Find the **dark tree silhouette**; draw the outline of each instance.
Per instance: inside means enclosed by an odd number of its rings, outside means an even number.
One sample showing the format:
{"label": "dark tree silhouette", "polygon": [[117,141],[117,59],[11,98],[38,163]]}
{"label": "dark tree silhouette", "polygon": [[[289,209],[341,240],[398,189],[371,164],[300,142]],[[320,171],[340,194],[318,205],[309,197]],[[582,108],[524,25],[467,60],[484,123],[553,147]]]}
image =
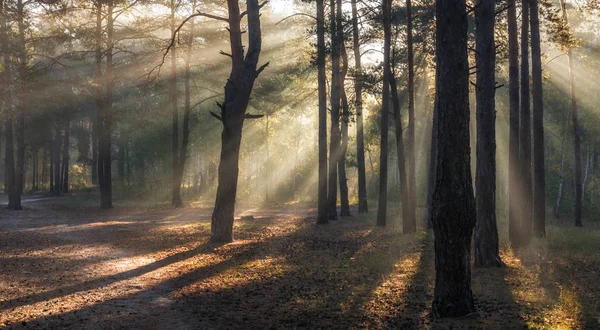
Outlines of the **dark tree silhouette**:
{"label": "dark tree silhouette", "polygon": [[340,157],[340,129],[339,125],[340,109],[340,87],[339,83],[340,77],[340,52],[338,38],[343,38],[343,31],[337,31],[336,13],[335,12],[336,4],[335,0],[330,0],[330,17],[331,51],[332,65],[330,101],[331,107],[330,147],[329,153],[328,200],[328,219],[333,220],[338,219],[337,208],[337,192],[338,170],[338,161]]}
{"label": "dark tree silhouette", "polygon": [[520,108],[520,123],[519,146],[520,180],[521,206],[520,227],[518,231],[520,238],[515,246],[520,246],[527,245],[530,239],[533,213],[532,199],[533,195],[532,184],[531,161],[531,125],[529,71],[529,0],[522,0],[521,50],[521,81],[520,88],[521,92],[520,99],[521,103]]}

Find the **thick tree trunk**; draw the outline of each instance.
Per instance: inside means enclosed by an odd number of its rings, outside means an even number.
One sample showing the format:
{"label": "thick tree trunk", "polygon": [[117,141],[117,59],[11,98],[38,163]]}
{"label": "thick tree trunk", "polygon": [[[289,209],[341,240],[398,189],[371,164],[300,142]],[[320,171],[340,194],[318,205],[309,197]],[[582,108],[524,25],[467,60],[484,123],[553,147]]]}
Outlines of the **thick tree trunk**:
{"label": "thick tree trunk", "polygon": [[[573,125],[575,169],[575,190],[576,194],[575,199],[575,209],[574,213],[575,219],[575,226],[582,227],[582,208],[583,200],[582,177],[581,150],[581,139],[578,118],[578,110],[575,89],[575,76],[572,50],[570,47],[567,52],[569,64],[570,85],[571,103],[571,112]],[[561,0],[561,5],[565,22],[568,24],[568,18],[565,1]]]}
{"label": "thick tree trunk", "polygon": [[471,287],[471,239],[476,220],[476,209],[472,186],[470,163],[469,118],[469,104],[467,38],[468,17],[464,0],[436,0],[436,66],[437,112],[439,116],[438,131],[438,140],[435,190],[433,196],[433,226],[435,237],[435,263],[436,277],[432,309],[434,317],[460,317],[474,312],[474,305]]}
{"label": "thick tree trunk", "polygon": [[414,233],[416,230],[416,223],[410,220],[411,213],[408,198],[409,198],[405,156],[401,114],[400,109],[400,103],[397,86],[396,79],[392,71],[390,74],[390,83],[392,103],[393,104],[395,131],[396,143],[397,161],[400,190],[400,198],[402,207],[403,233]]}
{"label": "thick tree trunk", "polygon": [[381,137],[380,158],[379,177],[380,181],[379,190],[379,196],[377,220],[377,226],[386,226],[387,220],[387,212],[388,156],[388,123],[390,99],[390,88],[389,86],[391,70],[391,61],[390,57],[391,47],[391,0],[383,0],[383,16],[384,38],[383,80],[382,99],[381,122]]}
{"label": "thick tree trunk", "polygon": [[357,150],[358,184],[358,213],[367,213],[368,211],[366,180],[365,151],[364,146],[363,102],[362,99],[362,71],[360,47],[358,24],[357,0],[351,0],[352,12],[353,38],[353,49],[355,61],[355,86],[356,128]]}
{"label": "thick tree trunk", "polygon": [[417,196],[416,175],[415,132],[415,90],[414,86],[415,82],[413,45],[412,16],[412,7],[411,0],[406,0],[407,30],[407,54],[408,76],[408,129],[407,127],[408,141],[407,147],[408,155],[408,182],[409,194],[408,199],[409,217],[403,221],[412,223],[404,229],[410,229],[416,231],[416,200]]}
{"label": "thick tree trunk", "polygon": [[494,39],[495,11],[494,0],[481,0],[475,11],[476,37],[476,64],[477,68],[476,87],[477,138],[476,153],[476,202],[477,220],[475,228],[474,245],[475,267],[502,267],[503,263],[499,256],[499,245],[496,216],[496,136],[495,123],[496,119],[495,100],[495,48]]}
{"label": "thick tree trunk", "polygon": [[318,186],[318,211],[317,224],[328,224],[327,176],[328,172],[327,163],[327,112],[325,58],[325,33],[324,10],[324,0],[317,0],[317,54],[318,76],[318,93],[319,101],[318,124],[318,153],[319,163]]}
{"label": "thick tree trunk", "polygon": [[340,106],[339,76],[340,72],[340,52],[338,38],[338,32],[343,36],[343,32],[337,30],[335,9],[336,5],[335,0],[330,0],[330,28],[332,49],[331,53],[332,61],[331,93],[330,94],[331,116],[329,166],[328,183],[329,188],[328,193],[328,218],[335,221],[338,217],[337,210],[337,180],[338,175],[337,171],[340,154],[340,130],[339,126]]}
{"label": "thick tree trunk", "polygon": [[542,70],[540,29],[538,0],[530,0],[530,8],[531,38],[532,66],[532,82],[533,116],[534,174],[533,219],[533,234],[537,237],[545,237],[546,190],[545,173],[545,159],[544,154],[545,148],[543,118],[544,113],[543,104]]}
{"label": "thick tree trunk", "polygon": [[528,244],[531,236],[533,213],[532,197],[533,197],[531,162],[531,124],[530,101],[529,57],[529,0],[522,0],[521,50],[521,82],[520,86],[521,92],[520,98],[521,104],[520,114],[519,157],[521,181],[521,224],[519,232],[520,237],[519,242],[513,245],[516,247],[523,246]]}
{"label": "thick tree trunk", "polygon": [[509,239],[512,244],[516,245],[520,245],[520,237],[521,209],[520,211],[521,192],[520,181],[521,183],[519,153],[519,138],[520,134],[519,119],[520,105],[519,84],[518,33],[516,13],[516,0],[508,0],[507,7],[508,5],[507,13],[509,45],[509,146],[509,164],[508,177],[509,203],[508,207],[509,211]]}
{"label": "thick tree trunk", "polygon": [[233,241],[233,225],[239,166],[239,153],[244,119],[255,79],[266,66],[257,67],[262,44],[260,22],[260,6],[257,0],[247,0],[248,36],[249,42],[247,56],[243,58],[244,50],[242,43],[242,33],[240,25],[241,18],[238,0],[228,0],[229,18],[229,29],[232,60],[232,68],[230,76],[225,86],[225,94],[224,101],[221,107],[221,118],[223,125],[221,151],[218,178],[217,194],[211,224],[211,242],[225,243]]}
{"label": "thick tree trunk", "polygon": [[337,12],[336,18],[337,30],[339,34],[337,39],[342,63],[342,66],[338,81],[342,112],[340,155],[338,159],[339,186],[340,190],[340,216],[351,216],[350,211],[347,180],[345,162],[348,145],[348,128],[350,115],[349,106],[345,89],[345,81],[349,67],[348,58],[343,36],[342,13],[342,0],[337,0],[336,8]]}

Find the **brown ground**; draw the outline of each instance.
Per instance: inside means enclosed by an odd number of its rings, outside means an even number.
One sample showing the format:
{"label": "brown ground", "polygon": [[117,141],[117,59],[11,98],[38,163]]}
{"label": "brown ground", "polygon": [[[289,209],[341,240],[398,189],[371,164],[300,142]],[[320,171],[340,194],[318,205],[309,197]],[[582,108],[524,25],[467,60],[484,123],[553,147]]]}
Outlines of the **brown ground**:
{"label": "brown ground", "polygon": [[600,260],[597,251],[586,253],[566,247],[557,248],[546,242],[535,242],[531,248],[516,255],[504,246],[503,257],[509,267],[505,269],[473,270],[473,287],[478,314],[459,320],[433,320],[428,312],[433,291],[433,256],[431,235],[423,233],[412,236],[404,235],[396,228],[379,229],[370,219],[360,217],[345,219],[323,226],[315,226],[310,210],[299,206],[282,209],[247,209],[238,215],[253,214],[257,220],[236,222],[234,243],[222,246],[208,244],[211,209],[202,207],[177,210],[140,210],[124,209],[108,211],[68,207],[47,202],[31,204],[22,212],[0,211],[0,328],[69,328],[92,329],[123,328],[166,329],[373,328],[459,328],[463,329],[578,328],[600,329]]}

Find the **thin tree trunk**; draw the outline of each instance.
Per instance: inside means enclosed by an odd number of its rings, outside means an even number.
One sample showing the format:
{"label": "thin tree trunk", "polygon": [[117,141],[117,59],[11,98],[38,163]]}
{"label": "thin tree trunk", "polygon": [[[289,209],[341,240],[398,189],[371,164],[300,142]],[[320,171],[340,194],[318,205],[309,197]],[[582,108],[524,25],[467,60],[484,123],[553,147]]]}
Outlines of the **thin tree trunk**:
{"label": "thin tree trunk", "polygon": [[338,37],[337,38],[340,56],[342,63],[341,71],[339,74],[338,85],[341,101],[342,114],[340,154],[338,160],[339,185],[340,191],[340,216],[350,216],[350,210],[348,196],[348,188],[345,163],[346,156],[348,145],[348,126],[350,115],[349,106],[345,89],[345,81],[348,70],[348,58],[343,36],[344,35],[342,21],[342,0],[337,0],[336,8],[337,12],[336,19]]}
{"label": "thin tree trunk", "polygon": [[327,163],[327,112],[325,58],[325,41],[324,0],[317,0],[317,54],[318,76],[318,95],[319,99],[318,126],[318,153],[319,163],[318,186],[318,213],[317,224],[324,224],[328,223],[327,176],[328,172]]}
{"label": "thin tree trunk", "polygon": [[336,6],[336,0],[330,0],[330,22],[332,67],[331,90],[330,94],[331,114],[330,143],[329,170],[328,184],[329,188],[328,193],[328,216],[329,220],[335,220],[338,218],[337,209],[337,185],[338,175],[337,171],[340,152],[340,129],[339,125],[340,107],[339,75],[340,71],[340,52],[338,38],[338,33],[343,37],[343,31],[337,31],[336,16],[335,10]]}
{"label": "thin tree trunk", "polygon": [[355,92],[356,96],[355,100],[356,114],[356,128],[357,150],[358,184],[358,213],[368,213],[368,207],[367,199],[366,176],[365,155],[364,142],[363,106],[362,93],[362,71],[360,47],[358,24],[357,0],[351,0],[352,12],[353,38],[353,49],[355,61]]}
{"label": "thin tree trunk", "polygon": [[[177,50],[174,42],[170,50],[171,54],[171,71],[169,79],[169,99],[171,107],[172,121],[172,202],[171,200],[173,206],[178,207],[182,206],[181,193],[181,186],[182,176],[179,175],[179,119],[177,93]],[[170,22],[171,36],[175,35],[175,22],[176,0],[170,0],[170,7],[171,12],[170,17]]]}
{"label": "thin tree trunk", "polygon": [[504,265],[499,256],[499,243],[496,216],[496,142],[495,75],[496,51],[494,38],[495,18],[495,11],[494,0],[480,0],[479,4],[475,10],[476,38],[476,65],[477,69],[476,84],[477,141],[476,148],[476,201],[477,221],[475,226],[474,243],[475,267],[500,267]]}
{"label": "thin tree trunk", "polygon": [[408,141],[407,147],[408,155],[408,185],[409,193],[408,198],[409,218],[403,220],[412,223],[405,229],[410,229],[416,231],[416,193],[417,189],[416,182],[415,126],[415,90],[414,86],[415,82],[413,44],[412,7],[411,0],[406,0],[407,30],[407,54],[408,76],[408,129],[407,127]]}
{"label": "thin tree trunk", "polygon": [[23,0],[17,0],[18,35],[19,47],[19,66],[18,70],[19,74],[19,82],[16,130],[16,158],[15,171],[16,169],[15,186],[16,192],[19,196],[14,201],[14,205],[13,209],[22,209],[21,202],[21,195],[23,194],[25,178],[25,110],[26,90],[27,68],[27,57],[25,39],[25,10]]}
{"label": "thin tree trunk", "polygon": [[436,76],[438,127],[438,140],[435,190],[433,196],[433,219],[436,277],[432,310],[434,317],[459,317],[471,314],[475,311],[471,285],[471,239],[476,220],[476,209],[472,186],[470,163],[468,63],[467,48],[467,33],[468,19],[465,0],[436,0]]}
{"label": "thin tree trunk", "polygon": [[586,154],[586,164],[583,178],[582,187],[582,199],[585,200],[586,185],[587,185],[588,178],[590,167],[590,153],[589,144],[588,146],[588,150]]}
{"label": "thin tree trunk", "polygon": [[520,105],[519,84],[518,33],[516,13],[516,0],[508,0],[507,7],[507,14],[509,45],[509,126],[509,168],[508,172],[509,188],[509,239],[512,244],[517,246],[520,245],[521,201],[521,178],[520,171],[519,150],[520,130],[519,123]]}
{"label": "thin tree trunk", "polygon": [[433,194],[435,187],[435,178],[437,163],[437,147],[438,141],[437,132],[438,128],[439,116],[436,111],[437,111],[437,105],[438,101],[437,96],[437,90],[436,92],[432,116],[432,134],[430,150],[429,168],[428,179],[428,193],[427,200],[428,212],[427,225],[428,229],[433,229],[432,215],[433,217]]}
{"label": "thin tree trunk", "polygon": [[42,161],[41,178],[41,182],[42,188],[45,187],[46,179],[47,158],[48,151],[46,146],[43,147],[42,157]]}
{"label": "thin tree trunk", "polygon": [[565,154],[567,135],[567,125],[565,125],[561,147],[561,162],[559,176],[559,185],[558,189],[557,198],[554,209],[554,215],[557,220],[560,216],[560,205],[562,197],[564,180],[564,172]]}
{"label": "thin tree trunk", "polygon": [[102,22],[102,1],[96,1],[95,6],[96,16],[95,39],[95,62],[96,84],[95,107],[96,115],[94,123],[93,136],[95,132],[95,138],[92,139],[92,160],[93,164],[92,169],[92,183],[99,186],[101,193],[104,185],[103,166],[103,154],[101,154],[101,144],[104,140],[103,135],[104,112],[103,91],[102,58],[102,33],[103,29]]}
{"label": "thin tree trunk", "polygon": [[380,182],[377,221],[377,226],[386,226],[387,220],[387,201],[388,167],[388,123],[390,99],[390,88],[389,86],[391,70],[391,17],[391,0],[383,0],[383,19],[384,35],[383,84],[382,95],[381,130],[380,164],[379,173]]}
{"label": "thin tree trunk", "polygon": [[518,243],[513,246],[517,247],[527,245],[530,239],[532,228],[533,209],[532,200],[533,195],[532,182],[531,159],[531,124],[530,101],[529,57],[529,0],[522,0],[521,50],[521,82],[520,86],[521,92],[520,99],[521,101],[519,147],[520,153],[519,158],[520,166],[522,202],[522,210],[520,232],[521,237]]}
{"label": "thin tree trunk", "polygon": [[546,237],[545,226],[546,200],[545,161],[545,148],[543,118],[544,113],[543,104],[542,71],[539,18],[538,0],[530,0],[531,41],[532,63],[532,86],[533,108],[533,127],[534,161],[534,168],[533,225],[533,234],[537,237]]}
{"label": "thin tree trunk", "polygon": [[68,173],[69,167],[70,152],[69,148],[70,136],[70,119],[65,119],[64,133],[63,150],[63,171],[62,190],[65,194],[69,192],[69,177]]}
{"label": "thin tree trunk", "polygon": [[106,42],[107,46],[106,55],[106,97],[103,108],[104,113],[100,138],[100,148],[102,168],[101,201],[101,208],[106,209],[112,208],[112,172],[111,168],[112,164],[111,148],[112,126],[113,88],[114,88],[113,67],[113,37],[114,33],[113,20],[113,3],[109,0],[107,11],[107,38]]}
{"label": "thin tree trunk", "polygon": [[400,191],[400,197],[402,209],[403,227],[403,233],[414,233],[416,230],[416,223],[410,220],[411,213],[408,198],[409,198],[405,156],[401,114],[396,79],[392,71],[390,74],[390,80],[391,96],[393,105],[395,129],[396,145],[397,161]]}
{"label": "thin tree trunk", "polygon": [[[573,126],[575,169],[575,188],[576,196],[574,217],[575,215],[575,226],[582,227],[582,206],[583,202],[582,175],[581,152],[581,139],[578,118],[578,110],[575,89],[575,77],[573,56],[571,47],[569,47],[567,55],[568,54],[570,83],[571,105],[571,110]],[[561,6],[565,22],[568,26],[568,15],[566,9],[566,4],[564,0],[561,0]]]}
{"label": "thin tree trunk", "polygon": [[62,190],[62,182],[61,175],[62,171],[61,166],[61,161],[60,157],[61,153],[61,141],[62,141],[60,127],[57,120],[55,123],[55,134],[53,150],[53,159],[54,181],[54,190],[53,190],[56,195],[60,194]]}

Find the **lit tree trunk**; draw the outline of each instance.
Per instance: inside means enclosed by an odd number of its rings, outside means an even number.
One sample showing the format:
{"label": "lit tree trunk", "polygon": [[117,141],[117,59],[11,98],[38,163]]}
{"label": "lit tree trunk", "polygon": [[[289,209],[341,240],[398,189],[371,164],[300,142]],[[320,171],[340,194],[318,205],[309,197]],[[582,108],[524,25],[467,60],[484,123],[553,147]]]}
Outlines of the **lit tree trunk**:
{"label": "lit tree trunk", "polygon": [[351,0],[352,12],[353,38],[353,49],[355,61],[355,92],[356,96],[355,100],[356,114],[356,123],[357,155],[358,179],[358,213],[367,213],[368,211],[366,180],[365,158],[364,141],[363,108],[362,93],[362,71],[360,47],[358,24],[358,14],[356,4],[357,0]]}
{"label": "lit tree trunk", "polygon": [[521,100],[519,148],[520,152],[519,158],[520,166],[522,202],[521,223],[519,234],[521,237],[515,247],[523,246],[528,244],[531,236],[533,212],[532,199],[533,195],[532,184],[531,161],[531,125],[530,102],[529,55],[529,0],[522,0],[521,50],[521,82],[520,87],[521,91],[520,100]]}
{"label": "lit tree trunk", "polygon": [[324,0],[317,0],[317,54],[318,76],[318,95],[319,99],[318,128],[318,151],[319,157],[318,192],[318,213],[317,224],[328,224],[327,176],[328,172],[327,165],[327,118],[326,83],[325,60],[325,38],[324,5]]}
{"label": "lit tree trunk", "polygon": [[586,185],[587,184],[590,167],[590,148],[588,144],[588,150],[586,154],[586,164],[583,178],[582,185],[582,200],[584,200],[585,199]]}
{"label": "lit tree trunk", "polygon": [[232,68],[230,76],[225,86],[225,95],[224,102],[221,106],[221,119],[223,124],[221,153],[218,174],[218,181],[217,194],[211,224],[211,241],[220,243],[231,242],[233,238],[233,226],[235,202],[237,190],[239,154],[243,123],[246,116],[246,111],[255,79],[266,66],[264,65],[257,69],[257,65],[261,49],[260,6],[257,0],[247,0],[248,31],[248,54],[244,57],[244,49],[242,45],[242,33],[240,23],[241,17],[238,0],[228,0],[229,17],[228,18],[232,60]]}
{"label": "lit tree trunk", "polygon": [[509,149],[509,168],[508,172],[509,186],[509,239],[512,244],[516,246],[520,245],[520,234],[521,212],[520,207],[521,203],[521,177],[520,172],[519,149],[520,132],[519,121],[520,106],[519,85],[518,34],[516,12],[516,0],[508,0],[507,7],[507,11],[509,54]]}
{"label": "lit tree trunk", "polygon": [[544,153],[545,149],[543,119],[544,112],[543,105],[542,69],[540,37],[538,0],[530,0],[530,8],[531,38],[532,66],[532,87],[533,109],[533,127],[534,161],[534,183],[533,210],[534,214],[533,221],[533,234],[538,237],[546,237],[545,226],[546,200],[545,163]]}
{"label": "lit tree trunk", "polygon": [[409,210],[409,217],[402,220],[411,223],[405,228],[416,232],[416,193],[417,189],[416,184],[415,134],[415,104],[414,95],[415,97],[414,84],[415,77],[414,68],[413,39],[412,24],[412,7],[411,0],[406,0],[407,30],[407,43],[408,87],[408,130],[407,128],[408,140],[407,148],[408,154],[408,185],[409,193],[407,206]]}
{"label": "lit tree trunk", "polygon": [[342,115],[341,130],[341,134],[340,155],[338,161],[339,184],[340,192],[340,216],[350,216],[350,210],[348,196],[348,189],[345,162],[348,145],[348,126],[350,114],[349,111],[349,106],[345,89],[345,81],[348,70],[348,58],[343,36],[342,13],[342,4],[341,0],[337,0],[337,5],[336,7],[337,13],[336,17],[338,36],[337,40],[342,62],[342,66],[338,81],[341,100]]}
{"label": "lit tree trunk", "polygon": [[499,246],[496,216],[496,139],[495,122],[496,118],[495,101],[495,51],[494,36],[495,14],[494,0],[480,0],[479,4],[475,10],[476,38],[476,65],[477,69],[476,84],[477,141],[476,150],[476,204],[477,220],[475,228],[474,245],[475,267],[502,267],[503,263],[499,256]]}
{"label": "lit tree trunk", "polygon": [[[570,81],[571,107],[572,120],[573,125],[575,169],[575,190],[576,194],[575,207],[575,226],[582,227],[582,208],[583,200],[582,177],[581,150],[581,141],[580,130],[578,120],[578,111],[575,90],[575,76],[572,50],[569,46],[568,54]],[[565,22],[568,24],[568,18],[565,1],[561,0],[561,5]]]}
{"label": "lit tree trunk", "polygon": [[408,203],[408,186],[406,168],[402,123],[402,119],[400,109],[400,102],[399,100],[396,79],[392,71],[390,74],[390,83],[392,103],[393,104],[395,131],[396,142],[397,162],[400,186],[400,196],[402,208],[403,228],[403,233],[412,233],[416,231],[416,223],[412,221],[409,221],[410,217],[410,207]]}
{"label": "lit tree trunk", "polygon": [[391,61],[390,57],[391,47],[391,0],[383,0],[383,19],[384,35],[383,84],[382,95],[381,130],[380,164],[379,173],[380,182],[377,221],[377,226],[386,226],[387,219],[387,205],[388,147],[388,123],[390,99],[390,87],[389,87],[391,68]]}
{"label": "lit tree trunk", "polygon": [[560,213],[560,205],[562,197],[564,180],[564,170],[565,154],[567,135],[567,125],[565,125],[565,130],[563,134],[563,137],[561,145],[561,162],[559,176],[559,184],[558,189],[557,198],[554,209],[554,215],[556,219],[559,219]]}
{"label": "lit tree trunk", "polygon": [[[181,192],[180,194],[182,177],[179,174],[179,117],[177,99],[177,53],[175,43],[174,43],[170,50],[171,54],[171,71],[169,79],[169,99],[171,108],[172,126],[172,205],[176,207],[182,207]],[[174,35],[176,31],[175,21],[176,1],[174,0],[170,0],[170,7],[171,12],[170,19],[170,23],[171,35]]]}
{"label": "lit tree trunk", "polygon": [[340,151],[340,129],[339,125],[340,95],[339,87],[340,59],[340,54],[338,38],[338,33],[343,37],[343,31],[337,31],[335,8],[335,0],[330,0],[330,28],[332,49],[331,53],[332,61],[332,67],[331,90],[330,96],[331,112],[330,145],[329,168],[328,187],[329,185],[328,196],[328,217],[331,221],[337,219],[337,170]]}
{"label": "lit tree trunk", "polygon": [[438,127],[436,180],[433,198],[433,219],[436,277],[432,309],[434,317],[460,317],[474,312],[474,305],[471,287],[471,239],[476,220],[476,209],[472,186],[470,163],[468,63],[467,48],[467,33],[468,19],[465,0],[436,0],[436,76]]}

